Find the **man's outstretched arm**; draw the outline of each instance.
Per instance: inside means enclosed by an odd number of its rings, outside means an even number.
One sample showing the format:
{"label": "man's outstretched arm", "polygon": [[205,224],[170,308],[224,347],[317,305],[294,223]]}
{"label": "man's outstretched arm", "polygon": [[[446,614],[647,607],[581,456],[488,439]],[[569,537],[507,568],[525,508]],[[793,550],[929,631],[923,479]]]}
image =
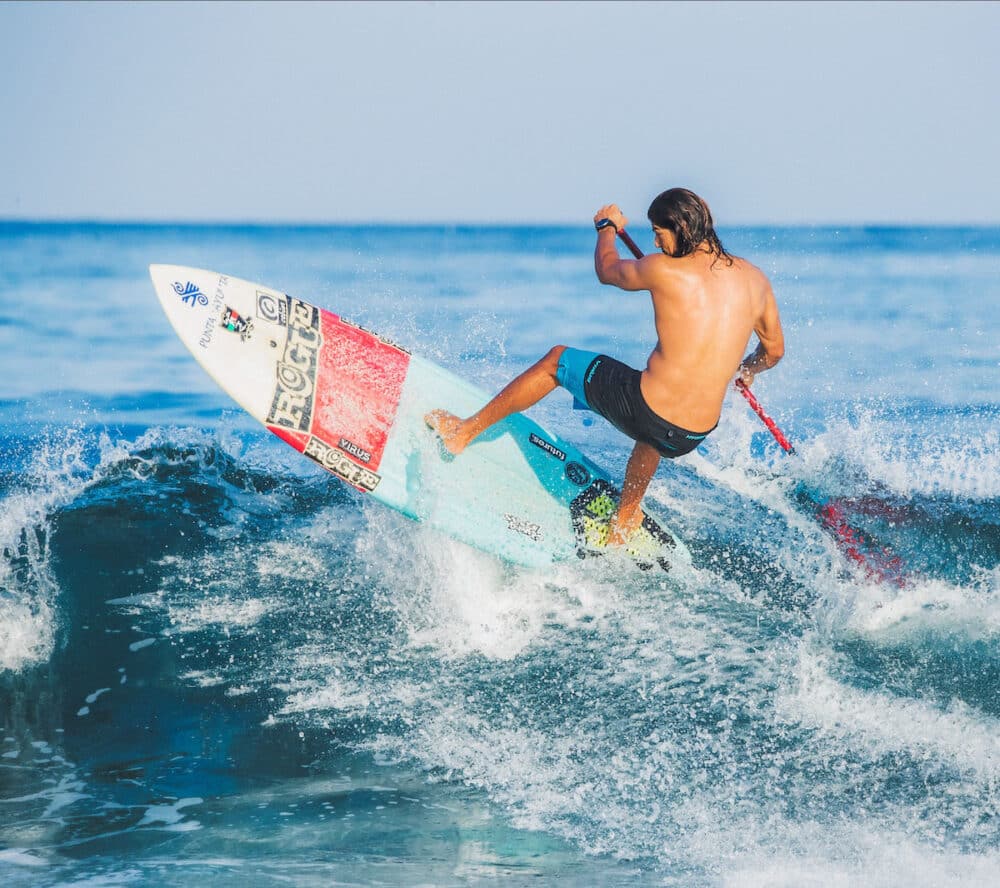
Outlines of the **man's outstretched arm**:
{"label": "man's outstretched arm", "polygon": [[644,517],[640,505],[649,483],[655,473],[661,458],[659,452],[650,445],[643,442],[636,442],[627,466],[618,509],[611,523],[608,545],[620,545],[626,542],[631,533],[639,527]]}

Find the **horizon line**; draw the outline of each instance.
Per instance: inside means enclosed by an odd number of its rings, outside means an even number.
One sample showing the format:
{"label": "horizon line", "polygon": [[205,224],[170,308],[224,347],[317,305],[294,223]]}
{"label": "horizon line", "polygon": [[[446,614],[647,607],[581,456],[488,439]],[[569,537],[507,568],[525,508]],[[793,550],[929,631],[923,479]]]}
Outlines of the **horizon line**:
{"label": "horizon line", "polygon": [[[340,229],[363,228],[470,228],[485,229],[516,228],[533,229],[544,228],[587,229],[592,226],[587,222],[543,221],[463,220],[351,220],[343,221],[277,219],[201,219],[181,218],[4,216],[0,214],[0,225],[87,225],[112,227],[119,226],[233,228],[333,228]],[[1000,228],[1000,219],[993,221],[833,221],[768,221],[716,223],[716,228],[874,228]],[[633,226],[631,230],[648,227],[644,224]]]}

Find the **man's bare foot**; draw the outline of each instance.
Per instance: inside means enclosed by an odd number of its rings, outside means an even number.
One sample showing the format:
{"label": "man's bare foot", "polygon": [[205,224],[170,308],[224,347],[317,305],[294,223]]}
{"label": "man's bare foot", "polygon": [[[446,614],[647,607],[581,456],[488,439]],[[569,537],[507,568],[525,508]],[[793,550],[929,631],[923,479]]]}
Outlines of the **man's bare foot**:
{"label": "man's bare foot", "polygon": [[427,425],[438,433],[445,448],[454,455],[460,454],[465,448],[469,441],[469,435],[464,429],[464,421],[453,414],[443,410],[434,410],[427,414],[424,418]]}
{"label": "man's bare foot", "polygon": [[637,509],[625,522],[619,521],[620,516],[616,513],[610,524],[607,542],[607,547],[616,547],[625,545],[634,532],[641,526],[645,516],[641,509]]}

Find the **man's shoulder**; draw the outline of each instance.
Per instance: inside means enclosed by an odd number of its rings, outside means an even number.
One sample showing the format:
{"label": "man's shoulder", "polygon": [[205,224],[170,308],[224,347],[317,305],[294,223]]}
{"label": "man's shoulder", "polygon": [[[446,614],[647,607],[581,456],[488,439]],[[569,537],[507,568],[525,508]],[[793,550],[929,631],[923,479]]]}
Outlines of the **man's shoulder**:
{"label": "man's shoulder", "polygon": [[732,271],[743,279],[749,285],[756,289],[763,289],[770,286],[769,279],[763,270],[745,258],[733,256],[732,259],[733,263],[731,267]]}
{"label": "man's shoulder", "polygon": [[679,258],[663,257],[666,261],[665,271],[678,277],[689,277],[694,276],[719,279],[719,277],[740,278],[750,283],[758,281],[766,281],[766,276],[761,269],[745,258],[726,254],[721,255],[715,254],[706,255],[702,254]]}
{"label": "man's shoulder", "polygon": [[743,257],[726,255],[691,255],[677,258],[661,254],[646,258],[656,260],[647,266],[655,280],[654,285],[657,289],[686,291],[703,286],[746,287],[758,292],[765,292],[770,286],[767,276],[761,269]]}
{"label": "man's shoulder", "polygon": [[[759,267],[745,257],[733,255],[729,255],[728,258],[732,263],[731,267],[735,270],[747,274],[762,275],[763,273]],[[728,261],[724,258],[717,261],[725,262]]]}

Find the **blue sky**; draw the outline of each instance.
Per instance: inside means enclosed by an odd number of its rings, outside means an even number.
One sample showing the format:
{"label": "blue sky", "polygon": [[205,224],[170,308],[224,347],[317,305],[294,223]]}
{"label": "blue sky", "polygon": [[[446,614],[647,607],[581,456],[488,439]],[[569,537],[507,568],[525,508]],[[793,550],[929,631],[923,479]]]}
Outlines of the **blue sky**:
{"label": "blue sky", "polygon": [[703,193],[720,223],[1000,223],[1000,68],[998,3],[383,3],[0,4],[0,163],[0,218],[50,218],[353,222],[587,222],[601,202],[616,201],[638,220],[656,192],[679,183]]}

